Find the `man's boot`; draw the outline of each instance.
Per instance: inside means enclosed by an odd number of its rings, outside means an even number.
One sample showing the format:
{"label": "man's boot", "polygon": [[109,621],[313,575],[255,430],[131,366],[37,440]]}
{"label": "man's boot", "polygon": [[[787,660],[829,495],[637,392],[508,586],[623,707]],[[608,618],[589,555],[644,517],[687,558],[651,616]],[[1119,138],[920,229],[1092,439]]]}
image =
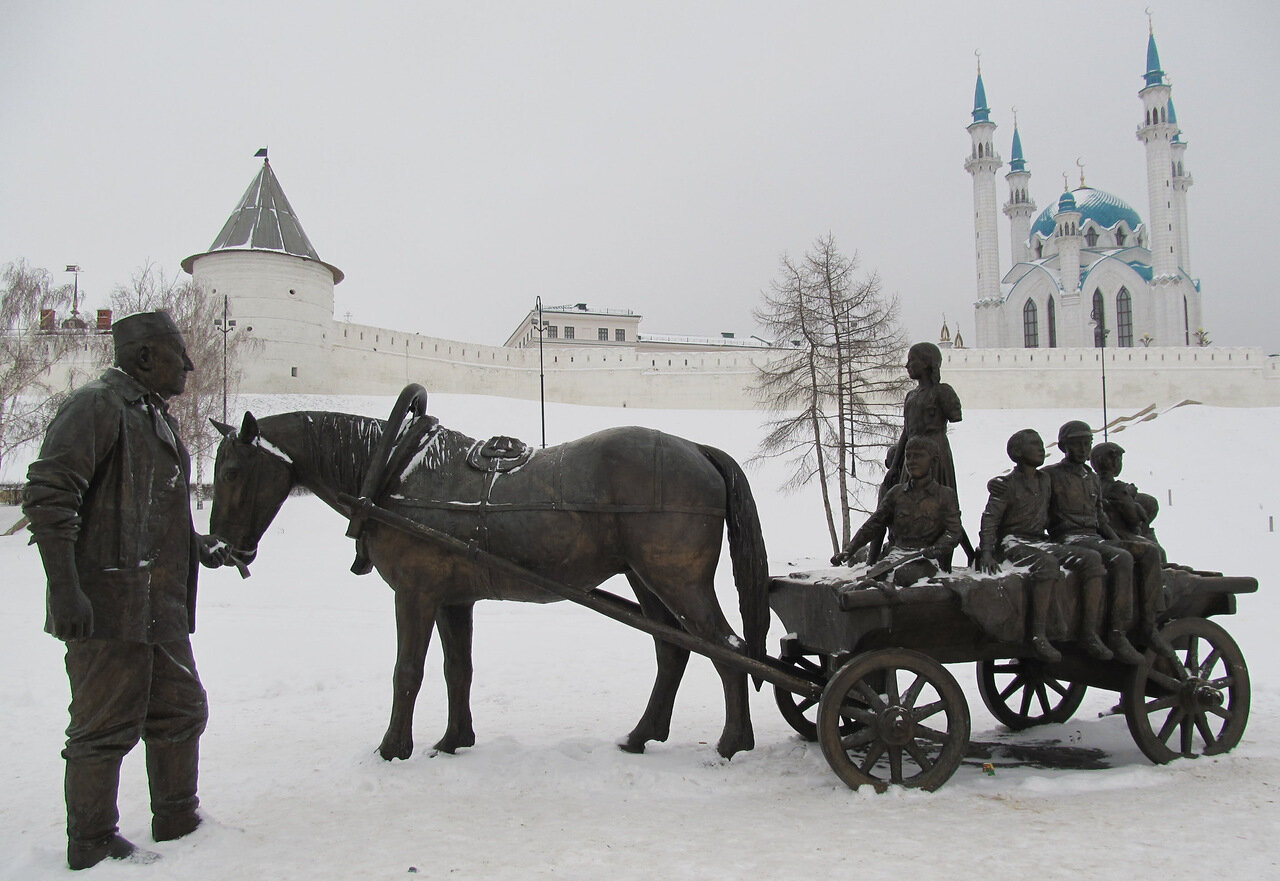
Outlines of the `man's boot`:
{"label": "man's boot", "polygon": [[67,812],[68,864],[73,871],[88,868],[106,859],[125,859],[138,862],[154,862],[160,855],[136,847],[118,833],[117,797],[121,759],[101,760],[67,759],[64,786]]}
{"label": "man's boot", "polygon": [[180,838],[192,832],[202,822],[197,810],[199,802],[196,794],[198,773],[198,738],[178,743],[146,743],[146,760],[153,818],[152,825],[153,837],[158,842]]}
{"label": "man's boot", "polygon": [[1104,579],[1099,576],[1086,579],[1081,589],[1082,597],[1081,621],[1079,638],[1084,649],[1093,658],[1104,661],[1113,659],[1114,654],[1103,642],[1099,635],[1102,624],[1104,591]]}

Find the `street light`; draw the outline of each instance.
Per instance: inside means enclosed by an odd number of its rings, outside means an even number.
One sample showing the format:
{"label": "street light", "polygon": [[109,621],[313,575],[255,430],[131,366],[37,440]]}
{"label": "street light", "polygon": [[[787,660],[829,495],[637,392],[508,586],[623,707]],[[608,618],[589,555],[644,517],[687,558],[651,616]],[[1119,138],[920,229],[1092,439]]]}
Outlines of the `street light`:
{"label": "street light", "polygon": [[214,324],[216,328],[223,336],[223,354],[222,399],[223,423],[227,424],[228,414],[228,336],[236,327],[236,321],[229,318],[229,303],[228,296],[224,294],[224,306],[222,318],[214,318]]}
{"label": "street light", "polygon": [[64,323],[64,327],[71,329],[82,329],[85,325],[79,320],[78,313],[78,275],[82,268],[77,264],[67,264],[64,271],[73,273],[73,306],[70,319]]}
{"label": "street light", "polygon": [[1104,443],[1108,438],[1108,420],[1105,369],[1105,351],[1106,339],[1109,332],[1105,323],[1105,316],[1104,311],[1096,307],[1091,310],[1091,322],[1096,326],[1095,341],[1100,350],[1101,376]]}
{"label": "street light", "polygon": [[532,320],[533,327],[538,332],[539,348],[540,409],[541,415],[541,446],[544,450],[546,446],[545,392],[545,384],[543,346],[543,339],[546,329],[546,325],[542,318],[542,309],[541,296],[536,296],[536,303],[537,318]]}

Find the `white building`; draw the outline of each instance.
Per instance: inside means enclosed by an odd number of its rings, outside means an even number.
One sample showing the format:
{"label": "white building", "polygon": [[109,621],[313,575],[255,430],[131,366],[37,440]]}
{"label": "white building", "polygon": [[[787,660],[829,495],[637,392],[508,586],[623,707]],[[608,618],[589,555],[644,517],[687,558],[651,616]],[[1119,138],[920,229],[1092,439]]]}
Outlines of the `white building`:
{"label": "white building", "polygon": [[999,255],[996,208],[996,173],[1003,164],[992,143],[996,126],[991,120],[980,68],[969,130],[973,147],[964,167],[973,177],[977,259],[976,344],[977,348],[1140,347],[1182,347],[1199,345],[1196,333],[1203,327],[1200,282],[1191,275],[1186,196],[1192,180],[1185,167],[1186,144],[1178,127],[1169,85],[1162,70],[1153,34],[1149,34],[1144,87],[1138,92],[1143,112],[1136,134],[1146,151],[1148,222],[1118,196],[1085,185],[1082,171],[1079,188],[1063,190],[1039,215],[1030,194],[1031,177],[1015,120],[1003,213],[1009,218],[1011,268],[998,279]]}

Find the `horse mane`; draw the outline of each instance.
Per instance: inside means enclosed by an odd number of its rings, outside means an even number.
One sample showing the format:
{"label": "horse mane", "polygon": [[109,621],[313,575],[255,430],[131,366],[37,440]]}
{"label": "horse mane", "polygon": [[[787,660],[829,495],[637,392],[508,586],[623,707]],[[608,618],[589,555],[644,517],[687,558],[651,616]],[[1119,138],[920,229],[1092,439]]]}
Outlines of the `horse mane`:
{"label": "horse mane", "polygon": [[298,411],[263,418],[259,423],[262,439],[278,447],[292,459],[297,483],[354,493],[358,492],[374,450],[385,430],[385,422],[374,418],[327,411]]}

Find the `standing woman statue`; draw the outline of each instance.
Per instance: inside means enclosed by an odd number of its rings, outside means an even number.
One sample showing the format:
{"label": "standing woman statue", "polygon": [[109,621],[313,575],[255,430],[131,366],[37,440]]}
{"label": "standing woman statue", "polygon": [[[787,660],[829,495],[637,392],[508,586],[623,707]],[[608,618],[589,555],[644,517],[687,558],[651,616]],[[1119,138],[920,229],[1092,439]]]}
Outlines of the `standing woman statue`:
{"label": "standing woman statue", "polygon": [[[881,499],[892,486],[906,481],[909,477],[903,468],[905,450],[908,440],[918,436],[930,437],[939,451],[934,463],[934,476],[939,484],[955,489],[957,485],[954,461],[947,437],[947,424],[962,420],[961,403],[954,389],[940,379],[942,352],[934,343],[920,342],[910,347],[905,367],[908,375],[918,386],[907,393],[904,403],[903,423],[900,438],[887,454],[885,462],[886,474],[880,490]],[[975,553],[969,539],[962,530],[960,543],[972,563]]]}

